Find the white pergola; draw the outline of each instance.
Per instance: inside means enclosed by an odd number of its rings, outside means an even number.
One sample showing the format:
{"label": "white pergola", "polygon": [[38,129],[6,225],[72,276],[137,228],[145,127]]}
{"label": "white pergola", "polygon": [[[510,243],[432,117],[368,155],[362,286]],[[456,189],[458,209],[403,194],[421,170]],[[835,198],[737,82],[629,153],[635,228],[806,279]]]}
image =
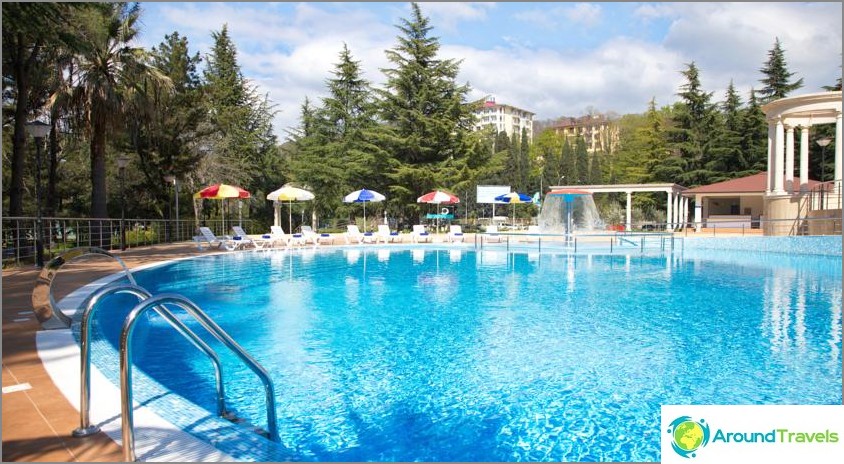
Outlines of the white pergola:
{"label": "white pergola", "polygon": [[625,229],[629,231],[632,225],[632,194],[643,192],[665,192],[667,196],[667,214],[666,221],[668,230],[681,230],[686,227],[689,208],[689,199],[681,195],[688,188],[675,184],[666,183],[664,184],[626,184],[604,185],[570,185],[550,186],[550,190],[563,189],[575,189],[587,191],[591,193],[626,193],[626,218]]}
{"label": "white pergola", "polygon": [[[809,142],[809,131],[812,126],[823,124],[835,124],[833,180],[842,180],[842,91],[834,91],[783,98],[762,106],[768,125],[768,180],[766,194],[773,195],[788,195],[808,190]],[[799,184],[794,183],[795,161],[795,140],[794,133],[799,128],[800,135]]]}

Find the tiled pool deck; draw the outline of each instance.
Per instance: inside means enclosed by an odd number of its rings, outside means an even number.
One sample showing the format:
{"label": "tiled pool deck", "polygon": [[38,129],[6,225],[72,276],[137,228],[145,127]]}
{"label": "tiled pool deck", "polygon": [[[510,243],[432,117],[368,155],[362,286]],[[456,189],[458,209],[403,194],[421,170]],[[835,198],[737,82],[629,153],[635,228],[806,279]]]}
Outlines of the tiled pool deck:
{"label": "tiled pool deck", "polygon": [[[2,397],[2,461],[37,461],[60,462],[81,461],[122,462],[122,449],[103,432],[84,438],[71,438],[71,431],[79,425],[79,414],[74,401],[69,401],[54,383],[37,351],[36,340],[40,327],[31,310],[31,293],[38,271],[33,266],[2,271],[3,365],[2,383],[4,390]],[[83,265],[68,265],[54,285],[55,294],[58,300],[83,286],[118,270],[116,266],[103,260],[90,260]],[[198,251],[192,242],[139,248],[117,253],[130,269],[162,261],[205,254],[210,251]],[[198,451],[179,460],[220,460],[220,456]],[[67,360],[74,375],[78,366],[78,348],[75,355],[77,361]],[[698,242],[696,246],[723,245],[707,240]],[[839,244],[835,254],[840,254],[840,237],[835,237]],[[467,245],[475,239],[467,234]],[[119,419],[110,421],[119,428]],[[98,402],[95,394],[92,403]],[[831,243],[828,237],[824,243]]]}

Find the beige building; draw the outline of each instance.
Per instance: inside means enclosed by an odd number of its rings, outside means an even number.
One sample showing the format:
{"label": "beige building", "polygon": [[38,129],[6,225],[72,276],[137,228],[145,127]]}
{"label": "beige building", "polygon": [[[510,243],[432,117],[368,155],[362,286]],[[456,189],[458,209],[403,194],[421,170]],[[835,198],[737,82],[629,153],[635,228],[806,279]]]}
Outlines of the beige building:
{"label": "beige building", "polygon": [[587,151],[591,153],[598,151],[610,153],[617,148],[619,141],[619,129],[617,124],[602,115],[589,115],[577,118],[571,117],[561,119],[559,123],[552,126],[547,130],[552,130],[559,135],[564,135],[572,138],[577,137],[581,137],[585,140],[587,147]]}
{"label": "beige building", "polygon": [[525,129],[529,140],[533,141],[533,118],[535,113],[509,105],[496,103],[494,98],[488,98],[479,109],[475,111],[476,118],[475,130],[481,130],[487,127],[491,127],[495,133],[504,132],[511,138],[514,134],[521,135],[523,129]]}

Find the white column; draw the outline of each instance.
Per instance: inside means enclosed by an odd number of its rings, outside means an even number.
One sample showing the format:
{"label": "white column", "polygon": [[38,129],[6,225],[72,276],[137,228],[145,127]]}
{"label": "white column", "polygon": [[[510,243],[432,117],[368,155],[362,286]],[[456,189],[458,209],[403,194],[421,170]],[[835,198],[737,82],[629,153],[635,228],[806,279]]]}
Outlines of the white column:
{"label": "white column", "polygon": [[834,181],[842,181],[842,114],[840,111],[836,116],[835,139],[835,151],[834,174]]}
{"label": "white column", "polygon": [[632,191],[626,191],[626,231],[632,231]]}
{"label": "white column", "polygon": [[695,195],[694,219],[695,225],[695,231],[699,233],[701,231],[702,223],[702,195]]}
{"label": "white column", "polygon": [[773,188],[772,193],[781,195],[785,193],[783,186],[784,151],[784,126],[781,120],[777,120],[776,124],[774,144],[773,148],[774,152],[774,156],[771,163],[771,167],[773,172]]}
{"label": "white column", "polygon": [[809,155],[809,130],[807,126],[801,126],[800,155],[800,173],[799,188],[800,192],[804,192],[808,191],[808,177]]}
{"label": "white column", "polygon": [[688,211],[689,201],[690,201],[689,197],[683,197],[682,201],[681,212],[681,217],[682,225],[681,229],[684,230],[686,229],[688,220]]}
{"label": "white column", "polygon": [[681,205],[682,199],[680,193],[678,192],[675,197],[674,208],[674,225],[673,230],[678,230],[680,226],[681,210]]}
{"label": "white column", "polygon": [[770,193],[773,188],[773,174],[772,161],[774,157],[774,149],[775,127],[769,120],[768,125],[768,138],[767,161],[767,171],[768,175],[767,178],[766,193]]}
{"label": "white column", "polygon": [[786,126],[785,157],[785,189],[790,194],[794,194],[794,170],[795,164],[794,141],[794,128],[791,126]]}
{"label": "white column", "polygon": [[670,230],[672,226],[673,222],[673,192],[669,190],[667,193],[667,200],[666,221],[667,225],[666,226],[666,230]]}

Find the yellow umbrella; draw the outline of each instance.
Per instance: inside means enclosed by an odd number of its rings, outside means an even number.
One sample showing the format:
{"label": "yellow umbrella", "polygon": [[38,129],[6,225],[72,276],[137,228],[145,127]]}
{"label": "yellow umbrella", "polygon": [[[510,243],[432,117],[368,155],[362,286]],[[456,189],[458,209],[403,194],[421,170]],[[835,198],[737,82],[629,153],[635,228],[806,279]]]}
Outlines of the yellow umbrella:
{"label": "yellow umbrella", "polygon": [[[278,201],[288,201],[289,217],[289,227],[292,227],[292,214],[291,210],[293,201],[306,201],[313,200],[315,197],[312,192],[299,188],[288,185],[286,185],[281,188],[272,192],[267,195],[267,200]],[[292,230],[287,232],[292,234]]]}

